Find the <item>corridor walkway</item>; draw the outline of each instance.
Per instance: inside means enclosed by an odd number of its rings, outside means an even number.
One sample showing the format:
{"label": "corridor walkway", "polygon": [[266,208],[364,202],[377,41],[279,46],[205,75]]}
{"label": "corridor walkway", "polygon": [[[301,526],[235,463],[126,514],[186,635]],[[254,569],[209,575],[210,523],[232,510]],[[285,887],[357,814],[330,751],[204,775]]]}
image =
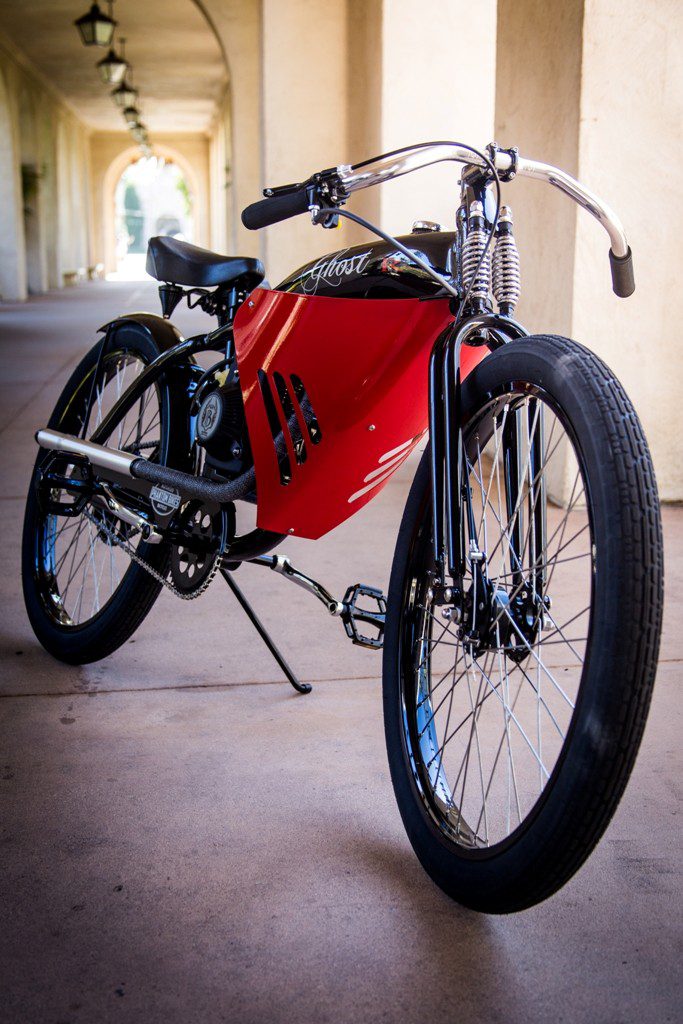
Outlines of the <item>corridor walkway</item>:
{"label": "corridor walkway", "polygon": [[[683,509],[665,508],[668,601],[662,660],[651,717],[630,787],[606,836],[582,872],[556,898],[520,916],[481,917],[455,906],[433,886],[412,854],[395,805],[387,768],[381,715],[380,656],[350,646],[341,627],[300,590],[254,566],[239,570],[240,581],[301,677],[315,685],[310,697],[295,696],[220,580],[198,602],[180,603],[165,591],[133,640],[106,661],[77,669],[61,665],[44,654],[29,629],[20,595],[19,550],[24,498],[35,450],[32,433],[45,422],[67,376],[106,319],[129,308],[159,308],[151,283],[93,283],[0,309],[2,486],[0,748],[0,1020],[10,1022],[266,1022],[270,1024],[393,1021],[674,1022],[681,918],[676,772],[680,780],[680,683],[683,654]],[[413,464],[409,463],[370,506],[318,544],[293,539],[286,548],[293,561],[337,593],[358,580],[386,587],[393,546]],[[203,315],[185,312],[176,319],[185,334],[202,329]]]}

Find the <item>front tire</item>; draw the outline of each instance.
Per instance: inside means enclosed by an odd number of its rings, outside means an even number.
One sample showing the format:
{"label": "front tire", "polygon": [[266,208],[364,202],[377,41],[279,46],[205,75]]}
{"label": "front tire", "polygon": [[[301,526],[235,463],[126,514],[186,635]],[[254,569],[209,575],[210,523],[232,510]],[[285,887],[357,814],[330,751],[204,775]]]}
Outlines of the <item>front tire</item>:
{"label": "front tire", "polygon": [[[397,541],[389,589],[383,671],[384,720],[390,768],[396,799],[412,846],[429,875],[450,896],[470,908],[491,913],[520,912],[556,892],[583,863],[607,827],[627,783],[642,736],[656,670],[662,612],[663,568],[661,527],[654,471],[641,425],[619,382],[593,353],[566,338],[541,336],[514,342],[490,355],[467,377],[462,390],[463,434],[475,507],[476,545],[484,552],[488,586],[486,606],[493,626],[475,646],[472,630],[442,617],[445,604],[435,604],[429,457],[425,452],[410,492]],[[506,420],[518,416],[530,452],[543,408],[547,427],[539,473],[521,471],[521,497],[512,511],[506,503],[507,477],[498,471]],[[543,551],[533,541],[539,492],[561,505],[543,501],[548,520]],[[522,558],[511,563],[511,537],[524,516]],[[462,624],[472,612],[472,564],[468,564],[469,612],[454,611]],[[522,594],[532,608],[523,621],[514,609]],[[544,595],[532,601],[540,567],[544,574]]]}

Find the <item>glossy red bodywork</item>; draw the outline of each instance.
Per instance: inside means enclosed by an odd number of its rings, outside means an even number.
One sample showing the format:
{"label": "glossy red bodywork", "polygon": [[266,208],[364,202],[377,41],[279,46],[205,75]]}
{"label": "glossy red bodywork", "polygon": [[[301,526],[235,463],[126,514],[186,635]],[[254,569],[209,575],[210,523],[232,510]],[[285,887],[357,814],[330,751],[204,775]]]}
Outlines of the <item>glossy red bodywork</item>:
{"label": "glossy red bodywork", "polygon": [[[237,313],[233,330],[250,440],[255,464],[258,499],[257,524],[261,528],[315,539],[330,531],[373,498],[426,433],[428,420],[428,360],[434,341],[451,319],[448,300],[338,298],[309,296],[257,288]],[[272,434],[258,380],[258,370],[264,370],[272,384],[272,374],[281,373],[292,397],[291,373],[303,380],[323,435],[318,445],[310,443],[301,409],[293,402],[306,447],[306,460],[297,464],[282,408],[275,397],[281,428],[285,432],[292,471],[290,483],[282,485]],[[463,348],[462,371],[465,376],[485,354],[485,349]]]}

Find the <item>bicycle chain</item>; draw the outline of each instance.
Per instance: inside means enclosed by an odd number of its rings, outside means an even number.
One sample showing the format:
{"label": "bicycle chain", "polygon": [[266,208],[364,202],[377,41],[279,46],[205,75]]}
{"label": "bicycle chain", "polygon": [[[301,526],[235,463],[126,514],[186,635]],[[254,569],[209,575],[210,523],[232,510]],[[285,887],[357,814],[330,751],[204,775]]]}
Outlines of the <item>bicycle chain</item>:
{"label": "bicycle chain", "polygon": [[180,591],[172,582],[164,577],[138,555],[136,549],[124,539],[118,536],[114,530],[103,520],[99,520],[84,507],[82,514],[100,530],[106,533],[110,540],[123,549],[135,563],[139,565],[153,577],[160,584],[182,600],[193,600],[199,597],[206,591],[216,575],[220,566],[220,555],[217,555],[210,574],[198,589],[190,593]]}

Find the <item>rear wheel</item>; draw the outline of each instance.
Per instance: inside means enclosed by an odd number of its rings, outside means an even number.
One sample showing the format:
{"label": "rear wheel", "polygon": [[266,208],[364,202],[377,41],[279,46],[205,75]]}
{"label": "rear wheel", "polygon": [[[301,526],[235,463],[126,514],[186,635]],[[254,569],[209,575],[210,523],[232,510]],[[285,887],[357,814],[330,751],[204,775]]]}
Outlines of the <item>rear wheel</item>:
{"label": "rear wheel", "polygon": [[[465,531],[466,578],[440,586],[433,554],[429,462],[424,455],[407,503],[395,553],[389,593],[384,656],[384,714],[389,759],[396,798],[411,842],[425,869],[444,890],[464,905],[487,912],[515,912],[537,903],[561,887],[585,860],[608,824],[630,774],[645,723],[657,661],[662,607],[662,540],[655,480],[642,428],[621,386],[598,357],[567,339],[546,336],[514,342],[486,358],[463,383],[462,422],[474,516]],[[516,437],[516,457],[510,457],[510,437]]]}
{"label": "rear wheel", "polygon": [[[165,576],[169,566],[169,546],[146,544],[137,531],[88,503],[81,514],[71,518],[46,512],[36,484],[46,453],[40,452],[37,459],[27,501],[23,535],[22,574],[25,603],[31,624],[40,642],[55,658],[78,665],[105,657],[126,641],[144,619],[161,590],[161,584],[135,563],[109,536],[112,529],[158,572]],[[115,342],[102,360],[86,434],[90,437],[129,384],[160,353],[151,338],[136,325],[124,325],[117,330]],[[164,464],[168,454],[169,388],[158,382],[149,388],[104,442]],[[68,381],[48,425],[66,433],[80,435],[93,384],[99,349],[99,344],[88,352]],[[50,498],[59,502],[69,496],[53,492]]]}

